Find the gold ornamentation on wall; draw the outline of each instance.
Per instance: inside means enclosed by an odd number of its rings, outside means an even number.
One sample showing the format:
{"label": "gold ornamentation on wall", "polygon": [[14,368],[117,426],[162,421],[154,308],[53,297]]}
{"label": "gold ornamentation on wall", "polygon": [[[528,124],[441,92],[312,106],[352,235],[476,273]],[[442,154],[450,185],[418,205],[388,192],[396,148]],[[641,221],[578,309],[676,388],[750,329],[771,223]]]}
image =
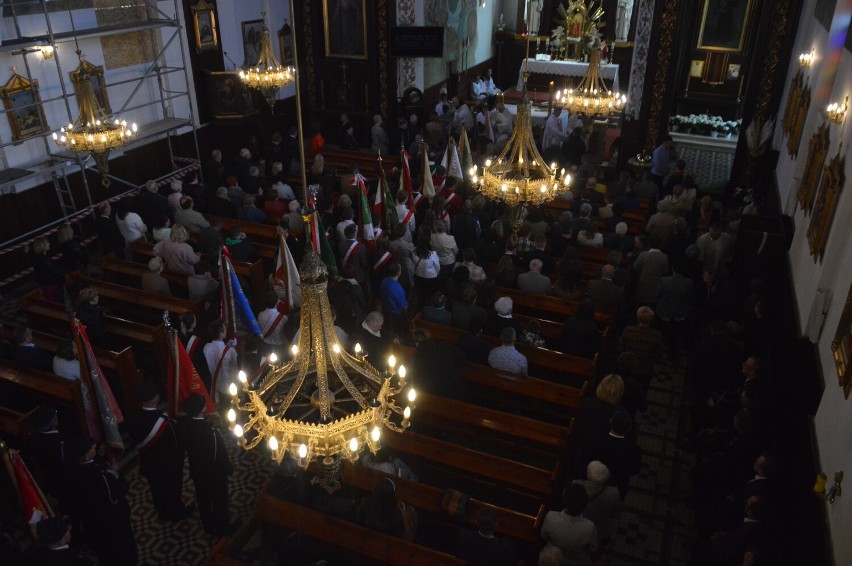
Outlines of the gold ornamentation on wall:
{"label": "gold ornamentation on wall", "polygon": [[798,196],[799,204],[805,214],[809,213],[812,207],[817,185],[825,160],[830,141],[829,136],[829,126],[825,121],[818,128],[809,141],[809,147],[804,169],[798,192]]}
{"label": "gold ornamentation on wall", "polygon": [[823,258],[826,244],[836,210],[843,183],[844,160],[841,155],[842,147],[841,143],[836,154],[824,169],[815,199],[807,233],[809,247],[815,263]]}
{"label": "gold ornamentation on wall", "polygon": [[850,358],[852,358],[852,286],[850,286],[839,323],[833,340],[831,346],[838,376],[839,386],[843,387],[843,392],[846,399],[848,399],[852,388],[852,368],[850,368]]}
{"label": "gold ornamentation on wall", "polygon": [[[312,8],[313,0],[306,0],[303,2],[302,21],[304,33],[305,57],[305,68],[308,104],[312,110],[317,109],[317,101],[315,81],[313,41],[312,25]],[[301,64],[299,67],[301,73]]]}
{"label": "gold ornamentation on wall", "polygon": [[390,96],[388,85],[388,48],[387,41],[388,15],[388,4],[387,0],[377,0],[377,17],[379,73],[379,89],[380,111],[381,115],[386,118],[390,116],[389,100]]}
{"label": "gold ornamentation on wall", "polygon": [[811,92],[801,68],[793,78],[782,122],[782,132],[788,136],[787,143],[788,154],[795,159],[798,155],[799,148],[804,127],[811,100]]}
{"label": "gold ornamentation on wall", "polygon": [[39,92],[39,85],[37,80],[29,80],[16,72],[13,67],[13,75],[9,80],[0,90],[12,132],[12,139],[17,144],[26,139],[37,136],[48,130],[47,122],[44,115]]}
{"label": "gold ornamentation on wall", "polygon": [[650,155],[657,144],[659,133],[659,127],[670,69],[671,51],[674,30],[677,20],[678,0],[666,0],[660,24],[660,36],[657,53],[657,65],[654,78],[653,93],[648,122],[648,133],[646,139],[645,151]]}

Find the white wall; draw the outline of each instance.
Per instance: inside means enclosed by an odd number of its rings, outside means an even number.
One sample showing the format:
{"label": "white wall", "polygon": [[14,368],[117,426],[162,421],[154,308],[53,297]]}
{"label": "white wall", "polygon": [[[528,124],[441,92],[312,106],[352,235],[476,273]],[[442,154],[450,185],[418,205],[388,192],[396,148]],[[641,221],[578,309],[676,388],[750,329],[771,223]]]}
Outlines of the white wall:
{"label": "white wall", "polygon": [[[845,186],[840,194],[836,212],[826,244],[825,257],[830,259],[815,264],[809,252],[806,234],[809,220],[799,209],[794,213],[795,233],[789,254],[799,320],[807,320],[817,288],[832,289],[833,300],[818,344],[818,355],[826,386],[814,423],[817,448],[822,471],[832,480],[834,472],[844,470],[848,476],[852,471],[852,400],[845,400],[837,382],[831,346],[852,280],[852,246],[847,245],[852,237],[852,226],[848,220],[852,213],[852,163],[848,157],[845,161]],[[831,29],[827,32],[813,16],[815,0],[808,0],[804,5],[787,78],[787,87],[798,69],[798,54],[814,50],[816,58],[808,74],[812,90],[812,101],[806,122],[797,159],[789,158],[779,123],[772,145],[782,153],[776,171],[782,204],[797,190],[807,156],[808,141],[823,119],[824,108],[831,102],[843,100],[844,96],[852,95],[852,54],[843,47],[852,11],[849,2],[838,2]],[[852,564],[852,539],[847,532],[852,521],[852,498],[842,497],[826,507],[836,564]],[[845,127],[831,125],[828,159],[836,155],[841,141],[846,155],[852,139],[848,115]],[[786,90],[782,101],[788,98]]]}

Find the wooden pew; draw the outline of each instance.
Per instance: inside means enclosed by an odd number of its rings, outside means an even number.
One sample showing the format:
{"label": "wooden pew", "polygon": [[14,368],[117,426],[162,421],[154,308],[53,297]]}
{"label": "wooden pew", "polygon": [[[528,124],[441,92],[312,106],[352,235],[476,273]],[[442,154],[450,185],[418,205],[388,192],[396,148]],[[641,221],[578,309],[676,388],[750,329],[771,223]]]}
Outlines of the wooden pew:
{"label": "wooden pew", "polygon": [[[575,315],[581,302],[565,300],[555,297],[531,293],[524,291],[502,287],[498,287],[495,295],[499,297],[507,296],[513,299],[513,309],[529,315],[556,315],[549,318],[567,318]],[[596,309],[595,314],[596,323],[612,326],[615,317],[613,313]]]}
{"label": "wooden pew", "polygon": [[239,227],[253,244],[263,244],[275,246],[277,249],[278,241],[278,235],[276,226],[269,224],[254,223],[210,214],[204,214],[205,217],[211,224],[216,221],[222,221],[222,229],[224,233],[228,233],[232,227]]}
{"label": "wooden pew", "polygon": [[[263,268],[262,260],[259,259],[251,263],[232,261],[235,272],[248,280],[252,293],[257,297],[263,297],[266,292],[268,287]],[[153,250],[154,244],[140,240],[131,243],[131,252],[136,260],[146,263],[156,255]]]}
{"label": "wooden pew", "polygon": [[[160,371],[164,375],[168,353],[165,329],[162,323],[154,326],[132,321],[107,314],[104,318],[105,330],[110,341],[115,344],[115,348],[123,348],[129,345],[133,347],[134,353],[140,355],[138,361],[149,359],[143,354],[148,354],[158,361]],[[39,328],[49,329],[61,336],[70,336],[70,321],[64,306],[46,301],[36,291],[22,297],[22,306],[31,323],[37,324]]]}
{"label": "wooden pew", "polygon": [[[536,515],[529,515],[498,506],[493,506],[497,514],[497,533],[515,540],[535,544],[539,539],[539,531],[547,508],[542,503]],[[392,477],[397,488],[396,492],[398,500],[430,514],[443,516],[448,520],[452,520],[440,509],[440,500],[445,490],[399,477]],[[345,461],[341,465],[341,482],[367,492],[372,492],[377,482],[383,477],[389,477],[383,472]],[[492,504],[475,498],[469,498],[465,515],[457,521],[469,528],[476,528],[475,516],[479,510]]]}
{"label": "wooden pew", "polygon": [[374,531],[339,518],[324,515],[312,509],[276,498],[264,492],[258,496],[255,514],[261,522],[304,534],[327,545],[345,550],[347,557],[356,563],[365,562],[369,560],[383,564],[420,566],[435,565],[464,565],[464,561],[448,554],[395,537]]}
{"label": "wooden pew", "polygon": [[[532,377],[523,377],[498,371],[486,366],[469,362],[461,368],[459,374],[468,391],[468,398],[481,404],[487,401],[489,406],[517,414],[530,416],[539,420],[545,420],[564,426],[570,426],[572,417],[579,409],[589,386],[587,381],[580,387],[573,387]],[[396,345],[395,350],[398,359],[408,364],[414,353],[414,348]]]}
{"label": "wooden pew", "polygon": [[[110,281],[117,284],[141,288],[141,278],[144,274],[150,272],[146,264],[123,260],[116,258],[115,254],[111,253],[102,257],[101,268]],[[165,278],[173,285],[178,285],[185,293],[187,290],[187,276],[183,274],[164,269],[161,274]]]}
{"label": "wooden pew", "polygon": [[482,447],[489,453],[536,466],[550,465],[560,460],[567,445],[573,421],[566,427],[481,406],[420,392],[416,404],[416,418],[413,422],[413,429],[418,432],[435,431],[454,443],[459,440],[467,447]]}
{"label": "wooden pew", "polygon": [[[119,351],[115,351],[93,346],[93,351],[101,369],[111,381],[120,386],[119,397],[123,398],[122,409],[126,410],[138,408],[139,404],[135,394],[136,390],[143,380],[143,374],[138,370],[133,352],[130,347],[126,347]],[[32,329],[34,343],[41,349],[55,353],[62,342],[67,339],[52,334]],[[6,338],[11,338],[13,331],[10,327],[5,330]]]}
{"label": "wooden pew", "polygon": [[53,374],[25,367],[0,358],[0,388],[7,393],[0,396],[5,407],[14,411],[21,412],[17,407],[7,405],[6,395],[17,397],[23,408],[28,412],[41,403],[52,405],[59,410],[64,410],[70,413],[80,432],[84,432],[88,430],[80,382],[63,378]]}
{"label": "wooden pew", "polygon": [[[528,363],[534,371],[536,377],[546,377],[555,376],[561,383],[566,375],[579,377],[584,382],[592,379],[596,376],[597,359],[590,359],[566,354],[545,348],[538,348],[516,343],[516,348],[527,357]],[[428,330],[434,339],[441,341],[457,344],[460,338],[467,335],[467,331],[454,327],[426,321],[418,314],[411,320],[412,328],[421,327]],[[481,334],[482,338],[494,347],[501,345],[501,341],[498,337]]]}
{"label": "wooden pew", "polygon": [[131,314],[150,323],[155,323],[162,319],[162,312],[167,311],[179,314],[186,312],[194,312],[198,320],[204,320],[204,305],[202,301],[192,302],[182,299],[147,292],[111,283],[84,277],[78,273],[72,273],[66,279],[67,284],[93,288],[99,293],[100,303],[119,312]]}
{"label": "wooden pew", "polygon": [[36,407],[27,412],[17,411],[0,405],[0,437],[14,447],[20,447],[25,437],[34,431],[28,420],[32,414],[36,411]]}

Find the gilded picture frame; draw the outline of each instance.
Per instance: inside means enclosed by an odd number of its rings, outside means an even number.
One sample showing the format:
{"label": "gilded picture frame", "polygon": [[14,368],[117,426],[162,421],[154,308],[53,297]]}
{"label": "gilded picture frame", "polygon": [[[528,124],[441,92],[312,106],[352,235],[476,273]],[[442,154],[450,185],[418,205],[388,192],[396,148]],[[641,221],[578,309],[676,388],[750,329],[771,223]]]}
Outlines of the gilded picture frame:
{"label": "gilded picture frame", "polygon": [[703,50],[739,53],[743,51],[753,5],[753,0],[704,0],[703,8],[697,43],[697,48]]}
{"label": "gilded picture frame", "polygon": [[367,41],[367,33],[366,0],[323,0],[323,13],[325,54],[326,58],[334,58],[366,60],[368,56]]}
{"label": "gilded picture frame", "polygon": [[20,143],[27,139],[37,136],[49,130],[41,103],[38,81],[34,79],[32,81],[21,75],[15,73],[0,90],[12,132],[12,139],[15,144]]}
{"label": "gilded picture frame", "polygon": [[205,71],[208,77],[208,92],[212,94],[209,98],[211,112],[216,120],[238,120],[257,114],[258,110],[255,106],[251,91],[241,81],[237,72]]}
{"label": "gilded picture frame", "polygon": [[105,114],[112,114],[107,88],[104,76],[104,70],[103,66],[96,66],[87,61],[83,61],[80,67],[70,73],[71,79],[74,85],[76,95],[79,99],[81,95],[79,87],[79,82],[83,79],[83,75],[86,74],[92,86],[95,97],[100,108]]}
{"label": "gilded picture frame", "polygon": [[244,58],[243,69],[252,67],[258,62],[262,47],[262,40],[264,28],[264,19],[245,21],[241,22],[241,34],[244,52]]}
{"label": "gilded picture frame", "polygon": [[809,141],[808,153],[806,159],[803,173],[798,192],[798,196],[799,204],[805,214],[810,212],[815,194],[827,153],[830,140],[829,135],[829,128],[827,123],[823,122],[818,128]]}
{"label": "gilded picture frame", "polygon": [[792,125],[787,142],[788,154],[794,158],[798,157],[801,140],[811,101],[811,90],[809,86],[804,86],[799,95],[798,103]]}
{"label": "gilded picture frame", "polygon": [[852,392],[852,371],[850,371],[850,359],[852,359],[852,286],[850,286],[846,299],[841,317],[837,327],[831,347],[838,377],[839,386],[843,389],[844,396],[847,400]]}
{"label": "gilded picture frame", "polygon": [[843,160],[839,151],[824,168],[815,199],[807,233],[809,248],[815,262],[822,260],[828,236],[836,210],[843,183]]}
{"label": "gilded picture frame", "polygon": [[195,32],[195,44],[196,52],[200,53],[204,51],[217,50],[219,45],[218,34],[216,23],[215,5],[209,3],[204,0],[199,0],[197,4],[193,5],[191,9],[193,16]]}
{"label": "gilded picture frame", "polygon": [[785,135],[789,135],[792,130],[798,107],[798,101],[804,80],[804,75],[801,68],[796,74],[791,81],[791,86],[789,91],[782,122],[782,130]]}

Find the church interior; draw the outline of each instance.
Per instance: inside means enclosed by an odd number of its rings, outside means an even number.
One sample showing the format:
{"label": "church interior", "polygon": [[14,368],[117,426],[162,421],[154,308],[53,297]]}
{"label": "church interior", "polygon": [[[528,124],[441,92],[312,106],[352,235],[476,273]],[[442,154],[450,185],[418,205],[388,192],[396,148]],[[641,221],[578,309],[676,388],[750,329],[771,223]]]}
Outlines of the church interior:
{"label": "church interior", "polygon": [[852,85],[852,0],[5,0],[0,11],[0,349],[0,564],[274,565],[280,564],[691,565],[852,564],[852,493],[842,493],[845,471],[852,473],[852,408],[852,226],[841,219],[851,213],[848,108]]}

